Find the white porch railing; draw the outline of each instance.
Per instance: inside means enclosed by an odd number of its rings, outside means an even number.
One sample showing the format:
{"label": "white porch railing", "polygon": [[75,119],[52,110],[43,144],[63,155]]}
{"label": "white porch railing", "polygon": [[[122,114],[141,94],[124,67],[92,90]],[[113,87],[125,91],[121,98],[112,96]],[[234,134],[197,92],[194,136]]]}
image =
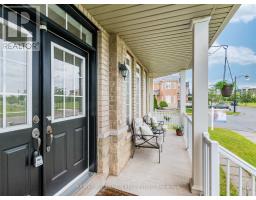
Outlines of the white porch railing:
{"label": "white porch railing", "polygon": [[[219,143],[210,139],[207,132],[203,134],[203,173],[204,181],[204,195],[220,195],[220,166],[223,166],[222,161],[226,161],[223,168],[225,172],[226,176],[226,195],[228,196],[230,195],[231,181],[233,181],[233,185],[237,188],[238,194],[239,196],[246,195],[250,195],[255,196],[255,184],[256,168],[251,165],[240,158],[225,148],[218,144]],[[231,169],[231,162],[233,166],[231,171]]]}
{"label": "white porch railing", "polygon": [[191,117],[184,113],[183,113],[181,117],[182,117],[182,121],[184,128],[184,138],[186,146],[186,148],[189,153],[190,158],[192,161],[192,121]]}
{"label": "white porch railing", "polygon": [[181,123],[179,111],[174,110],[176,111],[160,110],[156,110],[153,112],[153,116],[158,120],[156,121],[164,121],[164,123],[173,126],[171,125],[179,124]]}
{"label": "white porch railing", "polygon": [[208,133],[204,133],[203,138],[203,187],[204,195],[207,196],[218,196],[219,194],[220,184],[219,179],[220,181],[219,162],[219,149],[218,151],[219,146],[217,142],[215,141],[210,140]]}

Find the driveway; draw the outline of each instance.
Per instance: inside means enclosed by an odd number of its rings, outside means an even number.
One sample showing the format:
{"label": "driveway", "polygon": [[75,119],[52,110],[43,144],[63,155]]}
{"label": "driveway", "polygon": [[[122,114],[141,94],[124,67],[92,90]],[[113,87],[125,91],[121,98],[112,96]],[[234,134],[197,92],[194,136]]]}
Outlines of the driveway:
{"label": "driveway", "polygon": [[237,132],[238,132],[246,137],[256,143],[256,108],[244,107],[237,107],[237,112],[240,112],[240,115],[235,116],[231,115],[227,115],[227,121],[226,123],[220,122],[214,122],[214,126],[217,127],[225,128],[233,130]]}

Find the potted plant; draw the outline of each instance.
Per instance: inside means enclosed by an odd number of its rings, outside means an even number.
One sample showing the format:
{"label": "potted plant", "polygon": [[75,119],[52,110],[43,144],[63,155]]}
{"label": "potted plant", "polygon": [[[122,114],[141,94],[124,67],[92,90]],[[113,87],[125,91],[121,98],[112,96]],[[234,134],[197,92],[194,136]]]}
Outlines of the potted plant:
{"label": "potted plant", "polygon": [[216,89],[219,89],[220,90],[223,97],[230,97],[232,94],[233,89],[234,85],[233,83],[228,83],[225,81],[220,81],[215,84]]}
{"label": "potted plant", "polygon": [[184,129],[183,125],[174,125],[173,127],[176,131],[176,135],[179,136],[183,136],[183,129]]}

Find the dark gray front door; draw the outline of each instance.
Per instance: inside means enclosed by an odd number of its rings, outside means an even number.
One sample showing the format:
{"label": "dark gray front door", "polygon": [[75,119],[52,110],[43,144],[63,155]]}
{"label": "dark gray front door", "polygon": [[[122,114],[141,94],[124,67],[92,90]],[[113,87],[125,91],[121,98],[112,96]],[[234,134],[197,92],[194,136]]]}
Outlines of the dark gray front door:
{"label": "dark gray front door", "polygon": [[40,118],[41,114],[40,109],[40,91],[39,76],[40,72],[39,63],[39,52],[32,48],[23,47],[23,44],[30,44],[31,39],[35,38],[36,27],[31,21],[21,26],[22,17],[18,15],[15,21],[7,21],[8,17],[15,13],[1,7],[0,22],[0,195],[41,195],[41,173],[42,167],[33,167],[33,154],[37,149],[39,139],[32,139],[32,131],[34,130],[40,134],[41,123]]}
{"label": "dark gray front door", "polygon": [[49,195],[55,194],[59,190],[78,175],[88,169],[88,143],[87,120],[87,113],[88,109],[87,104],[88,93],[87,74],[88,53],[50,32],[45,31],[42,33],[43,45],[43,96],[43,111],[44,147],[44,185],[45,187],[44,194]]}

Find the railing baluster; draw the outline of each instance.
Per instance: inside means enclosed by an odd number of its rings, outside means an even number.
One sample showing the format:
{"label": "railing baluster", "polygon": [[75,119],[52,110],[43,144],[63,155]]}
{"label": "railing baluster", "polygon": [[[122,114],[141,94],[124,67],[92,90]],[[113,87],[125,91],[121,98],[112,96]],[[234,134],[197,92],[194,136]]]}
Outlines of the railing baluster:
{"label": "railing baluster", "polygon": [[241,170],[243,170],[240,166],[239,168],[239,196],[242,196],[243,192],[243,186],[242,188],[243,184],[243,180],[242,178],[243,174],[243,171]]}
{"label": "railing baluster", "polygon": [[211,180],[210,178],[211,184],[210,182],[211,191],[211,195],[214,196],[219,196],[219,190],[220,180],[219,182],[220,177],[220,173],[219,168],[220,168],[219,159],[219,147],[217,142],[211,142],[210,147],[210,166],[211,170],[210,173]]}
{"label": "railing baluster", "polygon": [[253,175],[251,175],[252,181],[252,196],[255,196],[255,176]]}
{"label": "railing baluster", "polygon": [[207,194],[209,197],[210,193],[210,170],[209,163],[210,165],[209,160],[209,155],[210,157],[209,151],[210,153],[209,145],[206,145],[206,170],[207,168],[206,173],[206,180],[207,186],[206,184],[207,188]]}
{"label": "railing baluster", "polygon": [[230,196],[230,161],[231,160],[227,159],[227,163],[226,176],[226,195],[229,196]]}
{"label": "railing baluster", "polygon": [[[231,162],[238,166],[238,182],[235,178],[235,180],[238,185],[238,196],[242,196],[244,192],[243,181],[243,171],[248,172],[251,176],[251,181],[249,185],[252,191],[251,195],[254,196],[256,195],[255,181],[256,175],[256,168],[240,158],[239,157],[209,138],[207,131],[203,135],[203,175],[204,175],[203,179],[203,183],[204,195],[219,195],[220,183],[220,176],[219,172],[220,168],[220,156],[221,156],[227,159],[226,174],[226,193],[229,197],[230,193],[230,187],[232,179],[231,175]],[[250,193],[246,192],[245,195],[249,195]]]}

